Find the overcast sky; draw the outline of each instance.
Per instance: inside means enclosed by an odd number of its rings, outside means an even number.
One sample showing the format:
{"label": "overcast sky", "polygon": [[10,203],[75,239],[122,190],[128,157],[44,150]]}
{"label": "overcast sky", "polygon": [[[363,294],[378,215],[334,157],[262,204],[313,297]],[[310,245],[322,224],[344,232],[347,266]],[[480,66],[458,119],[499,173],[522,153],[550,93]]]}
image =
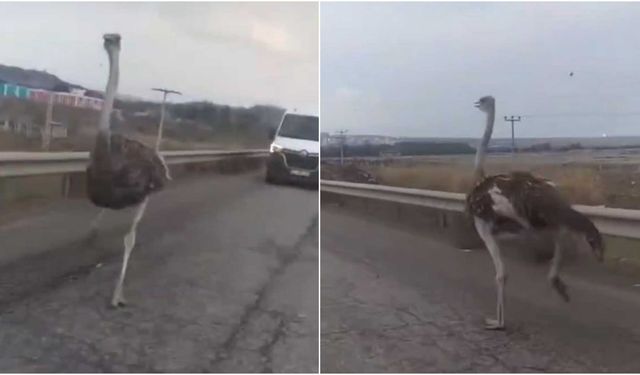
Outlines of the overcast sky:
{"label": "overcast sky", "polygon": [[480,137],[483,127],[483,114],[472,106],[480,96],[490,94],[496,98],[498,120],[494,137],[510,136],[509,125],[502,120],[503,115],[539,115],[524,118],[517,128],[517,134],[526,137],[627,135],[640,135],[640,3],[322,3],[321,8],[321,107],[323,132],[346,128],[352,133],[436,137]]}
{"label": "overcast sky", "polygon": [[102,33],[117,32],[122,35],[120,93],[158,100],[160,94],[149,92],[150,87],[163,86],[185,92],[184,100],[208,100],[223,104],[240,105],[273,104],[307,113],[318,114],[318,5],[313,3],[73,3],[0,3],[0,63],[44,70],[57,75],[62,79],[88,87],[103,90],[106,82],[107,58],[102,46]]}

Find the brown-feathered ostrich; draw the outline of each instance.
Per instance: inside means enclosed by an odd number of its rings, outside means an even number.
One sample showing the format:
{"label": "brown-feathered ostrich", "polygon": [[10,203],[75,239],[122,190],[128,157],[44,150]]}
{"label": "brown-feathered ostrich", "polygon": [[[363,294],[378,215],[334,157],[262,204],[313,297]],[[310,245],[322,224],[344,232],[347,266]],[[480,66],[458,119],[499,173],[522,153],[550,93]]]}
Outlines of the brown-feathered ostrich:
{"label": "brown-feathered ostrich", "polygon": [[90,200],[103,209],[94,223],[95,226],[105,209],[121,209],[135,206],[135,213],[132,225],[124,240],[124,256],[121,270],[111,302],[114,307],[126,304],[123,292],[123,285],[129,257],[135,244],[137,226],[144,213],[150,194],[161,189],[167,180],[168,172],[165,164],[157,151],[141,143],[110,132],[110,118],[117,90],[119,69],[120,35],[107,33],[104,37],[104,47],[109,57],[109,76],[95,144],[90,156],[90,162],[87,169],[87,189]]}
{"label": "brown-feathered ostrich", "polygon": [[475,185],[467,197],[466,206],[468,212],[473,216],[476,229],[486,246],[492,258],[496,272],[497,294],[497,315],[495,319],[486,319],[486,329],[503,329],[505,320],[504,303],[505,286],[507,275],[497,240],[501,234],[517,229],[538,232],[551,230],[555,237],[554,253],[548,275],[549,282],[565,301],[569,300],[566,286],[558,275],[562,254],[561,236],[567,230],[583,235],[598,259],[602,261],[604,248],[600,233],[589,219],[572,208],[550,181],[534,176],[527,172],[515,172],[485,177],[483,166],[488,145],[491,138],[495,116],[495,99],[490,96],[484,96],[476,103],[476,107],[487,114],[486,128],[476,154],[474,175]]}

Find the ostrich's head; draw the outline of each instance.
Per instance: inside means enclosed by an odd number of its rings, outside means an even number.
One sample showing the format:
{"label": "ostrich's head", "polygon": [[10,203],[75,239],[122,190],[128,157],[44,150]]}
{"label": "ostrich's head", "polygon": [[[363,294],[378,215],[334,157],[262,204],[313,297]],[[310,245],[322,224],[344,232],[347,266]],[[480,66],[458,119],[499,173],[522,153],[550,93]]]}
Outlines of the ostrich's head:
{"label": "ostrich's head", "polygon": [[488,113],[494,110],[495,110],[495,99],[491,96],[484,96],[478,100],[475,104],[476,108],[478,108],[483,112]]}
{"label": "ostrich's head", "polygon": [[116,52],[120,50],[120,42],[121,38],[119,34],[104,34],[103,37],[104,41],[104,45],[105,51],[106,49],[108,53]]}

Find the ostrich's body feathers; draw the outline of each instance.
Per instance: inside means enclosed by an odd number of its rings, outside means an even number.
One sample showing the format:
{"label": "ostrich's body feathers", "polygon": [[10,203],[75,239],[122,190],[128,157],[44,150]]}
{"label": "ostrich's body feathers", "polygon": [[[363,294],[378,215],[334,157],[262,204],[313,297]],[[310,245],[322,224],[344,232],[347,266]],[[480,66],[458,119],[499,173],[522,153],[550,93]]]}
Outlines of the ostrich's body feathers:
{"label": "ostrich's body feathers", "polygon": [[98,137],[95,147],[91,155],[91,160],[87,170],[87,189],[90,200],[97,206],[114,209],[120,209],[141,203],[147,195],[162,189],[166,181],[165,167],[155,150],[137,141],[126,138],[118,134],[112,134],[109,142],[103,137]]}
{"label": "ostrich's body feathers", "polygon": [[569,203],[555,187],[553,183],[548,180],[537,177],[527,172],[511,172],[513,173],[490,176],[480,180],[467,196],[466,207],[468,213],[490,224],[494,235],[517,231],[524,229],[542,230],[549,229],[556,230],[563,227],[583,234],[599,258],[602,256],[602,240],[599,232],[588,218],[573,209]]}
{"label": "ostrich's body feathers", "polygon": [[552,212],[556,207],[569,207],[557,190],[546,180],[538,178],[526,172],[513,172],[513,173],[490,176],[479,181],[467,196],[466,206],[469,213],[479,218],[492,223],[516,224],[521,228],[542,228],[552,224]]}

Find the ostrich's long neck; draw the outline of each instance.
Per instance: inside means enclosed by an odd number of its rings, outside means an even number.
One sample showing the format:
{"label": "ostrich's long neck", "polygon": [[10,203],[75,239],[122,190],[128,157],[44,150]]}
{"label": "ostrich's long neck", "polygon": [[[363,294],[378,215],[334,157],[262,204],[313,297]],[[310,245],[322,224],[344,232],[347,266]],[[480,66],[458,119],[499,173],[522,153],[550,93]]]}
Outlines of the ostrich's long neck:
{"label": "ostrich's long neck", "polygon": [[495,119],[495,108],[487,113],[486,126],[485,131],[481,140],[480,144],[477,149],[475,161],[474,180],[477,181],[485,176],[484,168],[484,164],[487,150],[489,142],[491,138]]}
{"label": "ostrich's long neck", "polygon": [[109,75],[105,93],[105,97],[101,114],[99,126],[99,137],[105,137],[109,140],[110,132],[110,116],[112,111],[117,90],[119,75],[119,52],[116,50],[108,50],[109,60]]}

